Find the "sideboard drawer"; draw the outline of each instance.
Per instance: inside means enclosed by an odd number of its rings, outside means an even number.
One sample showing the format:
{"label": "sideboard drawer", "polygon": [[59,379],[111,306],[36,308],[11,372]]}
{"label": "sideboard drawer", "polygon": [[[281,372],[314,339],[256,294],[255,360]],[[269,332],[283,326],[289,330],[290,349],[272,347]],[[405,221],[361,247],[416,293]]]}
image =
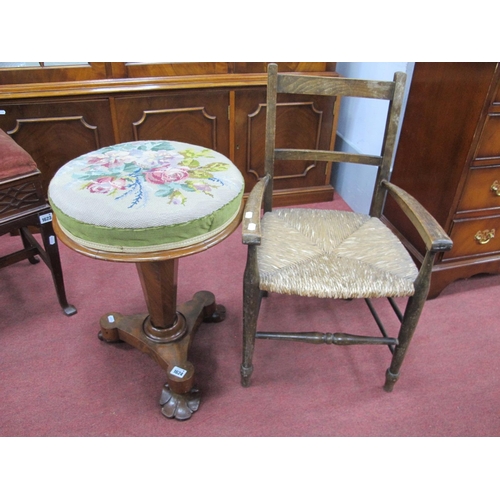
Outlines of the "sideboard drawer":
{"label": "sideboard drawer", "polygon": [[489,114],[488,116],[482,132],[480,142],[476,154],[476,158],[500,158],[500,113]]}
{"label": "sideboard drawer", "polygon": [[500,252],[500,216],[495,217],[487,217],[478,219],[460,220],[453,223],[450,236],[453,242],[453,248],[444,254],[443,261],[454,258],[491,253]]}
{"label": "sideboard drawer", "polygon": [[458,212],[482,209],[495,208],[500,207],[500,166],[493,166],[495,167],[472,168],[459,204]]}

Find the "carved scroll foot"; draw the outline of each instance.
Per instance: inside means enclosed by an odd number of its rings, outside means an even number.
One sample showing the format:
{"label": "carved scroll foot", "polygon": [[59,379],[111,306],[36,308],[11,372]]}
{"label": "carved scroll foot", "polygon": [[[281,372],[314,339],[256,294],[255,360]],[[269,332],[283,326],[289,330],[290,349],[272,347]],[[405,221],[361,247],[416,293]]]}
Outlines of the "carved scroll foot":
{"label": "carved scroll foot", "polygon": [[226,308],[222,305],[216,303],[215,297],[212,292],[204,291],[199,291],[193,296],[193,300],[198,302],[202,308],[202,318],[203,322],[208,323],[216,323],[220,322],[224,320],[226,315]]}
{"label": "carved scroll foot", "polygon": [[202,322],[221,322],[225,317],[225,307],[216,304],[215,297],[211,292],[202,291],[196,293],[191,300],[179,305],[175,321],[171,327],[163,328],[157,328],[152,324],[150,315],[144,314],[125,316],[116,312],[107,313],[101,317],[99,339],[108,343],[125,342],[151,357],[166,373],[168,382],[163,389],[160,401],[164,417],[180,420],[188,420],[199,407],[201,397],[198,389],[194,387],[195,368],[187,359],[190,346],[194,335]]}
{"label": "carved scroll foot", "polygon": [[206,317],[203,321],[207,323],[217,323],[221,322],[225,319],[226,315],[226,308],[222,305],[217,305],[215,310],[210,316]]}
{"label": "carved scroll foot", "polygon": [[198,410],[200,403],[201,397],[198,389],[194,387],[188,392],[183,394],[178,394],[172,391],[169,386],[165,383],[160,399],[160,404],[162,407],[162,414],[168,418],[174,418],[178,420],[186,420],[190,418],[194,412]]}
{"label": "carved scroll foot", "polygon": [[114,312],[105,315],[101,318],[100,323],[101,328],[97,335],[100,340],[107,343],[118,343],[123,342],[119,336],[119,331],[118,324],[117,320],[121,320],[124,318],[121,314]]}
{"label": "carved scroll foot", "polygon": [[109,344],[118,343],[122,343],[124,342],[120,339],[116,340],[107,340],[104,336],[102,332],[103,331],[99,331],[97,335],[98,339]]}

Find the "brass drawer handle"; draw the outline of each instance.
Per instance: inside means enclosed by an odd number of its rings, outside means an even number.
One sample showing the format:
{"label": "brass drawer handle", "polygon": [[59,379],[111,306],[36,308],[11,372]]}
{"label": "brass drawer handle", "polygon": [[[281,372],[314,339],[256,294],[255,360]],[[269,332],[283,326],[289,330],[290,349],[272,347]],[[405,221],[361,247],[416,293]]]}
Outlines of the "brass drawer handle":
{"label": "brass drawer handle", "polygon": [[500,184],[498,180],[495,180],[491,186],[490,189],[496,196],[500,196]]}
{"label": "brass drawer handle", "polygon": [[479,231],[475,234],[474,238],[478,243],[479,244],[483,245],[489,243],[495,236],[495,229],[488,230],[487,228],[487,230]]}

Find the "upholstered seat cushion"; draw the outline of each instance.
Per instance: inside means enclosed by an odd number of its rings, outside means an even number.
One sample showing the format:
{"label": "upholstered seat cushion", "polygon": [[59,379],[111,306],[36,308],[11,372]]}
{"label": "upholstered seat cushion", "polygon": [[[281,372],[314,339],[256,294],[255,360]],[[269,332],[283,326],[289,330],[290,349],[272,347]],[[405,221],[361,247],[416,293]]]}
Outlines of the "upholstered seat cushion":
{"label": "upholstered seat cushion", "polygon": [[418,271],[410,256],[398,239],[379,219],[362,214],[340,211],[305,209],[276,209],[265,214],[262,220],[262,243],[257,250],[261,289],[272,292],[310,296],[348,299],[365,297],[410,296],[414,293],[414,282]]}
{"label": "upholstered seat cushion", "polygon": [[2,181],[18,177],[27,174],[38,172],[37,165],[31,156],[13,140],[10,136],[0,129],[0,181]]}
{"label": "upholstered seat cushion", "polygon": [[173,249],[198,243],[219,232],[233,221],[240,208],[244,187],[242,175],[229,159],[219,153],[199,146],[171,141],[136,141],[103,148],[76,158],[59,169],[49,185],[49,199],[62,230],[72,239],[85,246],[101,250],[119,252],[142,252]]}

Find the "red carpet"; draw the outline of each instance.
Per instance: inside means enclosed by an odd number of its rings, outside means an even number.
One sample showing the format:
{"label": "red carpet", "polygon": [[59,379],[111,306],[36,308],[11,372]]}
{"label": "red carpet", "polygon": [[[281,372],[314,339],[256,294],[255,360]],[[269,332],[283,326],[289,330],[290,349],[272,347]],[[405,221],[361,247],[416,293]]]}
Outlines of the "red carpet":
{"label": "red carpet", "polygon": [[[189,421],[180,422],[163,418],[158,402],[164,381],[163,372],[150,358],[125,344],[107,345],[97,339],[99,317],[106,312],[138,313],[145,311],[145,304],[134,265],[93,261],[60,245],[68,299],[79,310],[75,316],[65,317],[59,307],[48,269],[43,263],[34,266],[25,261],[0,270],[0,313],[0,436],[19,436],[500,436],[500,324],[497,313],[500,295],[500,276],[482,276],[453,283],[437,298],[428,302],[393,394],[381,390],[391,355],[387,348],[375,346],[318,346],[262,340],[257,342],[251,388],[240,387],[242,278],[246,255],[239,230],[214,249],[180,260],[178,298],[181,303],[204,288],[215,293],[218,302],[227,306],[227,319],[221,324],[202,324],[194,341],[191,355],[202,396],[201,407]],[[268,327],[361,333],[377,329],[364,303],[272,296],[263,302],[262,319]],[[19,243],[7,234],[0,239],[0,251],[4,254]],[[338,201],[324,206],[339,206],[344,202]]]}

